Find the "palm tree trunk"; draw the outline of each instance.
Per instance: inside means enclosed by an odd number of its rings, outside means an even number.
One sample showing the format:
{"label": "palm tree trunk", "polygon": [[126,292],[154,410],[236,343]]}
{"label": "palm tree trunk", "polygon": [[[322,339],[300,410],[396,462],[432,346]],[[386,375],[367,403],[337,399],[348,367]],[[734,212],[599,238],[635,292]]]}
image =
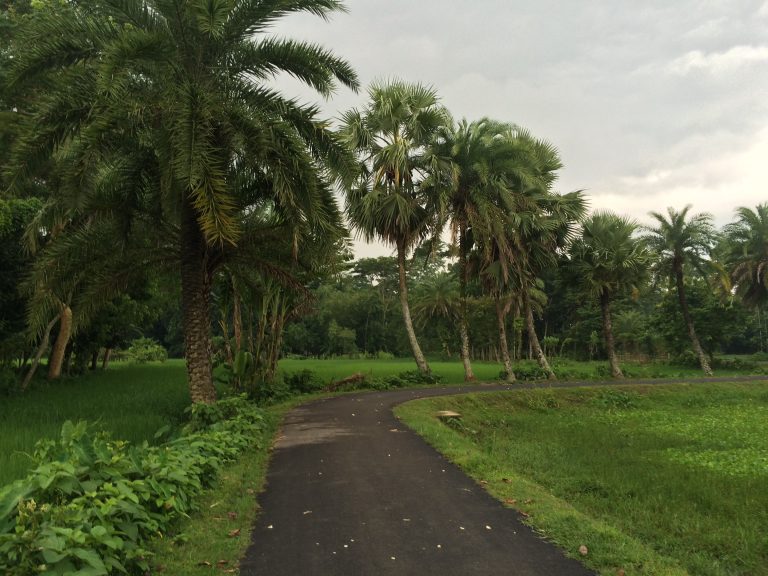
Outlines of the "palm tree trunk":
{"label": "palm tree trunk", "polygon": [[21,384],[21,392],[26,391],[39,365],[41,357],[47,349],[49,344],[50,334],[51,331],[60,317],[60,313],[52,319],[48,324],[43,334],[43,337],[31,364],[30,368]]}
{"label": "palm tree trunk", "polygon": [[609,360],[611,369],[611,373],[614,378],[624,378],[615,351],[614,338],[612,329],[611,308],[610,296],[605,292],[601,292],[600,298],[603,326],[603,331],[606,350]]}
{"label": "palm tree trunk", "polygon": [[233,289],[233,329],[234,333],[235,347],[238,352],[242,350],[242,317],[240,296],[233,277],[232,279]]}
{"label": "palm tree trunk", "polygon": [[472,381],[476,379],[472,369],[470,357],[470,346],[468,329],[467,298],[468,271],[467,258],[468,248],[466,238],[466,227],[463,223],[460,228],[459,247],[460,269],[460,306],[459,329],[461,341],[461,356],[465,374],[464,381]]}
{"label": "palm tree trunk", "polygon": [[514,382],[516,379],[513,369],[508,347],[505,320],[510,308],[510,302],[503,306],[500,299],[497,295],[496,300],[496,306],[499,340],[499,347],[507,382]]}
{"label": "palm tree trunk", "polygon": [[533,314],[529,296],[527,289],[524,289],[525,309],[527,330],[529,338],[529,343],[540,367],[547,373],[547,378],[551,380],[556,379],[556,376],[548,362],[546,357],[543,351],[536,333]]}
{"label": "palm tree trunk", "polygon": [[48,380],[60,379],[67,347],[71,333],[72,325],[72,310],[68,305],[63,304],[60,316],[59,331],[51,353],[48,370]]}
{"label": "palm tree trunk", "polygon": [[417,340],[411,317],[409,305],[406,279],[405,248],[399,242],[397,248],[397,253],[399,273],[399,293],[403,317],[405,326],[416,363],[419,371],[423,374],[430,374],[430,369]]}
{"label": "palm tree trunk", "polygon": [[694,323],[689,310],[684,284],[682,262],[675,262],[675,275],[679,302],[683,316],[694,351],[698,357],[701,368],[707,376],[713,375],[708,359],[702,348],[694,327]]}
{"label": "palm tree trunk", "polygon": [[187,199],[184,203],[181,226],[181,275],[182,311],[185,345],[185,352],[191,400],[195,403],[212,403],[217,399],[212,376],[210,318],[209,302],[210,286],[206,264],[206,255],[205,242],[197,222],[193,208]]}

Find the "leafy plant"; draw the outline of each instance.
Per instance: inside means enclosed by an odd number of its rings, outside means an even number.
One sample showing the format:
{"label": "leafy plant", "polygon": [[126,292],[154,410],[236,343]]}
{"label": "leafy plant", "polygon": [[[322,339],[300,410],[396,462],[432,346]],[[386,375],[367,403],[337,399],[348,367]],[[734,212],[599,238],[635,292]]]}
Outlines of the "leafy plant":
{"label": "leafy plant", "polygon": [[132,341],[130,346],[125,353],[128,359],[137,363],[144,363],[152,361],[157,361],[164,362],[168,357],[167,350],[155,340],[150,338],[140,338]]}
{"label": "leafy plant", "polygon": [[117,572],[147,572],[150,554],[146,548],[149,538],[167,533],[176,520],[195,509],[195,498],[213,481],[222,465],[256,443],[263,426],[262,412],[240,396],[211,405],[196,404],[190,411],[190,419],[179,437],[159,446],[134,446],[126,442],[111,440],[107,434],[96,431],[85,422],[64,423],[59,441],[40,441],[34,455],[37,466],[29,476],[0,490],[0,570],[11,576],[24,576],[37,573],[99,575]]}

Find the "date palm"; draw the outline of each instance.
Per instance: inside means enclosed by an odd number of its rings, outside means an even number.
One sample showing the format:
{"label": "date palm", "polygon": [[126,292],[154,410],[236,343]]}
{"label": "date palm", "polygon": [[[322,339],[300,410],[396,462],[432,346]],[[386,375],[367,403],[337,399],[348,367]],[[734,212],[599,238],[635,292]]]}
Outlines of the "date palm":
{"label": "date palm", "polygon": [[351,223],[367,241],[376,238],[396,248],[399,276],[399,294],[404,322],[415,361],[420,372],[429,373],[429,367],[417,340],[411,316],[406,278],[408,253],[424,239],[435,232],[439,210],[434,198],[421,184],[435,165],[426,153],[438,130],[450,120],[434,89],[418,84],[412,84],[400,81],[373,83],[368,91],[369,101],[363,110],[353,109],[342,115],[342,132],[347,142],[361,157],[360,174],[356,183],[347,190],[347,208]]}
{"label": "date palm", "polygon": [[[13,154],[14,179],[19,181],[36,161],[55,155],[66,157],[63,185],[93,195],[84,222],[91,222],[100,234],[83,225],[62,237],[71,253],[78,241],[106,258],[96,238],[120,253],[155,241],[155,257],[163,250],[173,251],[181,284],[186,357],[191,397],[196,403],[215,400],[210,357],[210,288],[213,272],[234,251],[247,252],[260,238],[247,233],[252,213],[267,211],[294,225],[296,240],[339,227],[339,214],[330,191],[332,175],[351,176],[352,164],[344,146],[312,107],[300,105],[265,85],[277,72],[287,72],[327,96],[338,82],[356,89],[356,75],[344,61],[315,45],[276,38],[268,33],[273,22],[293,13],[308,12],[324,17],[344,7],[335,0],[97,0],[86,3],[61,4],[56,10],[41,11],[25,25],[9,79],[14,89],[27,95],[28,103]],[[136,238],[139,230],[150,232],[153,240]],[[112,233],[120,229],[126,241],[116,240]]]}
{"label": "date palm", "polygon": [[700,343],[689,308],[686,291],[684,270],[689,267],[703,273],[703,268],[710,263],[705,258],[710,252],[716,240],[716,232],[712,222],[712,216],[705,213],[688,216],[691,204],[679,211],[671,207],[667,208],[667,215],[656,212],[650,212],[651,217],[657,222],[657,226],[644,228],[649,232],[644,238],[656,258],[655,267],[660,274],[675,283],[679,304],[692,346],[699,360],[701,368],[706,375],[713,375],[707,356]]}
{"label": "date palm", "polygon": [[610,364],[612,376],[616,378],[624,378],[615,351],[611,309],[613,300],[619,295],[634,289],[646,272],[649,262],[649,255],[643,243],[633,236],[638,229],[637,223],[630,219],[605,211],[594,213],[582,223],[583,230],[581,238],[576,239],[571,246],[570,255],[571,268],[586,293],[598,299],[602,316],[604,343]]}
{"label": "date palm", "polygon": [[737,218],[736,222],[727,225],[725,231],[727,240],[728,252],[726,256],[732,279],[737,293],[747,305],[756,308],[765,304],[768,300],[768,204],[764,203],[758,205],[753,209],[746,207],[739,207],[736,212]]}

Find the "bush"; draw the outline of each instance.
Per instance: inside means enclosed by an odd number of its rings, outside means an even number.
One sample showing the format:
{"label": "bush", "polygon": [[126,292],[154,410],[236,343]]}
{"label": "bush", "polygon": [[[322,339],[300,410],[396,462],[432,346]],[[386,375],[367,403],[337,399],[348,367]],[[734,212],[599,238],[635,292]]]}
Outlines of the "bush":
{"label": "bush", "polygon": [[158,446],[132,446],[126,442],[110,440],[106,434],[95,432],[85,423],[65,422],[59,441],[41,441],[34,454],[37,466],[28,477],[0,489],[0,572],[9,576],[25,576],[39,573],[97,575],[115,572],[144,573],[148,571],[150,554],[146,548],[149,539],[166,533],[177,519],[194,510],[196,497],[212,482],[221,466],[255,443],[264,427],[262,412],[239,396],[210,406],[196,405],[191,410],[191,419],[179,438]]}
{"label": "bush", "polygon": [[297,372],[285,374],[283,378],[285,384],[290,391],[303,394],[317,392],[323,389],[325,384],[321,377],[311,370],[306,369]]}
{"label": "bush", "polygon": [[126,355],[129,360],[138,363],[145,363],[151,361],[157,361],[164,362],[168,357],[167,350],[155,340],[148,338],[140,338],[132,341],[130,346],[126,352]]}

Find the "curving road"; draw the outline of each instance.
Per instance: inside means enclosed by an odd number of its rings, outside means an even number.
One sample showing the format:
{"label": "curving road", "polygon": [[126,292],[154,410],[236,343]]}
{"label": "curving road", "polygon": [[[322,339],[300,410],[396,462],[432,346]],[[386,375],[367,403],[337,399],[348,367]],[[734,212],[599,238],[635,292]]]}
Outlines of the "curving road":
{"label": "curving road", "polygon": [[[577,576],[593,574],[522,524],[516,512],[505,507],[391,415],[392,406],[419,397],[478,391],[478,387],[464,388],[390,391],[332,398],[301,406],[288,414],[278,438],[268,474],[266,491],[259,497],[262,509],[249,550],[239,568],[245,576],[409,576],[437,574],[443,576],[504,575]],[[481,389],[506,389],[498,385]]]}

